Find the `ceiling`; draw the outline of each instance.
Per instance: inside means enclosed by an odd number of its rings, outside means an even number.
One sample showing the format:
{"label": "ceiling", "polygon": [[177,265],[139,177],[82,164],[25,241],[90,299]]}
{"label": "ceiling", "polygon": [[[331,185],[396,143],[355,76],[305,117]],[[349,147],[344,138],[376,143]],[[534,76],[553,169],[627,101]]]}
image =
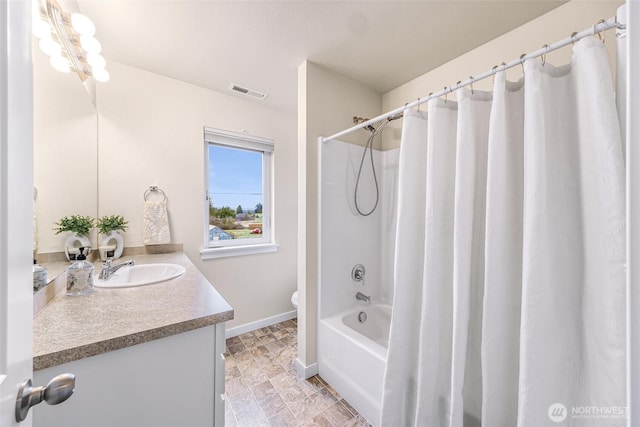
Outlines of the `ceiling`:
{"label": "ceiling", "polygon": [[227,93],[231,82],[267,93],[269,97],[261,102],[273,108],[295,112],[297,100],[297,67],[307,59],[382,93],[399,86],[565,3],[559,0],[439,1],[291,1],[137,0],[78,0],[80,10],[95,22],[105,58],[210,89]]}

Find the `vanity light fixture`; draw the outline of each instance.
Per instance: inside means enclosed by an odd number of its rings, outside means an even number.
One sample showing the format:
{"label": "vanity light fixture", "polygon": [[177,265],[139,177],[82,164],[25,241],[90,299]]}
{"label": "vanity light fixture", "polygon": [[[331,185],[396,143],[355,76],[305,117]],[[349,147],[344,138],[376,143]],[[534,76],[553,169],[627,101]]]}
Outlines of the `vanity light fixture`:
{"label": "vanity light fixture", "polygon": [[94,37],[96,29],[94,24],[87,16],[77,13],[69,14],[63,10],[55,0],[33,0],[33,19],[32,32],[39,40],[39,48],[50,57],[50,63],[54,69],[63,72],[75,71],[83,82],[91,76],[97,81],[102,82],[108,81],[110,76],[106,68],[106,61],[100,53],[102,49],[100,42]]}

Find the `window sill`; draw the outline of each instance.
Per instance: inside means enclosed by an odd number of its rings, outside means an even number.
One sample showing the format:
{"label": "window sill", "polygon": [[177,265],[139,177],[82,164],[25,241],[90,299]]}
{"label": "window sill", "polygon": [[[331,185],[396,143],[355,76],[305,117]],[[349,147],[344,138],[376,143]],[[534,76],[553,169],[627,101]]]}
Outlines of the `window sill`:
{"label": "window sill", "polygon": [[236,256],[251,255],[256,254],[277,252],[278,248],[278,244],[272,243],[262,244],[241,246],[219,247],[215,248],[211,247],[200,250],[201,259],[204,260]]}

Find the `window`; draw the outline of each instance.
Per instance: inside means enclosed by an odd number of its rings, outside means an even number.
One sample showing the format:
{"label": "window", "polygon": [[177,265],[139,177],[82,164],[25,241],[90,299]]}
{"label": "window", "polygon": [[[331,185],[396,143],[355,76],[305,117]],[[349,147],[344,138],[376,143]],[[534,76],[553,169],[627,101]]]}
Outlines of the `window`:
{"label": "window", "polygon": [[[202,252],[203,258],[218,257],[212,253],[219,252],[219,248],[236,248],[272,244],[271,209],[271,177],[273,144],[272,140],[208,128],[204,128],[206,174],[205,248]],[[272,251],[264,248],[249,253]],[[241,251],[232,251],[228,255],[236,253],[241,254],[248,253]]]}

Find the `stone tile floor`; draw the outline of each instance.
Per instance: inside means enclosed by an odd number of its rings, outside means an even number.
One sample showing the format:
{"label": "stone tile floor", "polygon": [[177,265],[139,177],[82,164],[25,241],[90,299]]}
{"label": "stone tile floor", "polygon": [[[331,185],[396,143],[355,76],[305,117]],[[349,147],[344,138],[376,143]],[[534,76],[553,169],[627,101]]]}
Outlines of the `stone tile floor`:
{"label": "stone tile floor", "polygon": [[304,381],[297,377],[294,364],[297,354],[297,324],[295,319],[247,333],[227,340],[226,363],[226,397],[225,426],[230,427],[265,427],[294,426],[349,427],[370,427],[370,424],[318,375]]}

